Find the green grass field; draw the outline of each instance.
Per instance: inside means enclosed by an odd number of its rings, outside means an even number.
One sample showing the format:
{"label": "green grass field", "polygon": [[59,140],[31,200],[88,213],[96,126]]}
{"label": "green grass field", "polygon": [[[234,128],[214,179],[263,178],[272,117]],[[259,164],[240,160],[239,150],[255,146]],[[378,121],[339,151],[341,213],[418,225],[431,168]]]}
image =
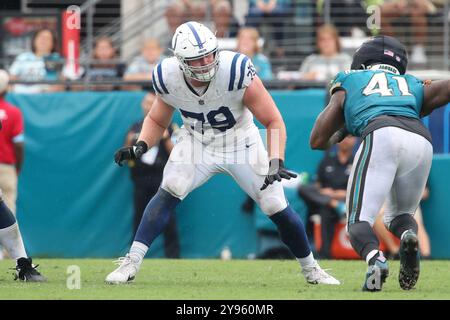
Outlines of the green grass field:
{"label": "green grass field", "polygon": [[[422,261],[421,276],[415,290],[409,291],[401,291],[397,280],[399,265],[398,261],[390,261],[390,276],[383,288],[383,292],[369,293],[360,291],[366,267],[363,261],[321,261],[321,265],[342,282],[342,286],[322,286],[310,285],[305,282],[296,261],[260,260],[233,260],[229,261],[213,260],[184,260],[146,259],[134,283],[120,286],[106,285],[103,278],[115,267],[110,260],[90,259],[35,259],[35,263],[40,264],[39,270],[50,280],[46,283],[26,283],[14,281],[11,268],[14,264],[13,260],[0,261],[0,299],[162,299],[166,300],[215,299],[276,299],[301,299],[450,299],[450,261]],[[81,271],[81,289],[67,289],[67,280],[69,276],[66,269],[71,265],[78,265]]]}

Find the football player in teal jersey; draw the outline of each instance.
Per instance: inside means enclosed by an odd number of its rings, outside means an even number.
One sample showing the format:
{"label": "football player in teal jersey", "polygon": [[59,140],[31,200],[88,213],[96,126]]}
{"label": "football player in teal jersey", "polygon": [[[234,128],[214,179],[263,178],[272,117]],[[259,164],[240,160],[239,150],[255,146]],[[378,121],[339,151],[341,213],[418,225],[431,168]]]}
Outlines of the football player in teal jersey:
{"label": "football player in teal jersey", "polygon": [[450,80],[422,81],[411,75],[405,74],[408,62],[406,49],[397,39],[386,36],[377,36],[366,41],[355,53],[350,71],[340,72],[332,82],[330,92],[330,102],[317,119],[311,134],[310,141],[312,149],[326,149],[349,134],[362,138],[362,142],[356,154],[347,188],[347,228],[353,248],[368,263],[368,268],[363,286],[363,291],[380,291],[389,273],[388,262],[379,249],[378,240],[372,228],[374,221],[382,206],[386,202],[384,222],[387,228],[401,240],[399,282],[401,289],[408,290],[414,288],[420,274],[420,260],[418,248],[417,225],[413,217],[426,184],[431,166],[433,150],[429,131],[421,122],[421,117],[428,115],[435,109],[443,106],[450,102]]}

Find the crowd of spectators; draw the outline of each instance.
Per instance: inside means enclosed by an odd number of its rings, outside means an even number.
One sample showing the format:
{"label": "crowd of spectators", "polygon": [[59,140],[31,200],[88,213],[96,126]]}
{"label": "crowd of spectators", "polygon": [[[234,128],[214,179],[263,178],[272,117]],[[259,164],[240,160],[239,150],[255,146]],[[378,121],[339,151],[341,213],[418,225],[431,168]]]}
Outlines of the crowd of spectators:
{"label": "crowd of spectators", "polygon": [[[367,28],[368,13],[366,11],[369,6],[377,5],[381,15],[381,30],[383,34],[396,35],[406,30],[395,25],[399,19],[409,19],[412,43],[410,60],[413,66],[427,66],[427,20],[430,15],[435,15],[441,10],[442,0],[402,0],[328,1],[330,15],[329,23],[325,24],[325,1],[263,0],[247,0],[243,19],[237,19],[233,7],[236,3],[230,0],[211,0],[207,1],[187,0],[175,0],[168,4],[164,15],[168,30],[159,38],[145,40],[139,54],[128,61],[121,60],[118,48],[108,36],[102,36],[96,39],[92,56],[88,57],[89,62],[83,65],[78,80],[95,81],[114,80],[137,81],[151,81],[152,70],[161,59],[172,54],[170,51],[172,34],[181,23],[191,20],[201,21],[214,30],[219,39],[233,39],[235,46],[230,48],[248,55],[252,60],[260,77],[264,80],[279,79],[296,79],[326,83],[339,71],[347,69],[351,63],[350,50],[343,49],[341,37],[366,37],[381,31]],[[8,68],[12,80],[40,81],[45,80],[62,80],[66,79],[57,39],[53,31],[49,29],[37,30],[33,37],[30,51],[19,54]],[[301,55],[294,51],[297,65],[289,65],[290,72],[287,76],[278,70],[280,58],[283,64],[283,57],[287,56],[285,39],[293,34],[285,31],[292,26],[292,17],[307,9],[315,8],[311,11],[312,23],[315,28],[312,35],[315,40],[308,55],[301,56],[301,60],[296,59]],[[67,87],[44,84],[34,85],[19,85],[14,86],[14,92],[29,93],[54,91],[71,89],[80,90],[84,86],[75,86]],[[91,90],[142,89],[142,86],[125,86],[97,85],[88,87]],[[144,90],[150,87],[144,85]]]}

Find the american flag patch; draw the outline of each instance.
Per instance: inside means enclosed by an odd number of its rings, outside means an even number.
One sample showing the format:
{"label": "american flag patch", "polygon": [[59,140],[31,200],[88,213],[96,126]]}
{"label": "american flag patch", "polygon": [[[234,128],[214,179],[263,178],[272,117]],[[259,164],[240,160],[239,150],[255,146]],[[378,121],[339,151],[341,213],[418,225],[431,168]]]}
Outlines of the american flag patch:
{"label": "american flag patch", "polygon": [[384,54],[389,56],[394,57],[394,52],[393,52],[389,50],[384,50]]}

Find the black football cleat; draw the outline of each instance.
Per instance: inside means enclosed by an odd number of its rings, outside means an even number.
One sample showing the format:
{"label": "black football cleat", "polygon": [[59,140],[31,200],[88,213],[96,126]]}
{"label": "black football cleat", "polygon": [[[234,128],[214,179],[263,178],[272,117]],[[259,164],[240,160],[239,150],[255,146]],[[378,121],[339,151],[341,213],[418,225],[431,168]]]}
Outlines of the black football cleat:
{"label": "black football cleat", "polygon": [[13,280],[15,280],[19,279],[20,281],[31,282],[46,282],[47,280],[46,278],[39,273],[36,269],[39,265],[33,265],[32,263],[32,259],[30,258],[26,258],[22,257],[17,260],[15,279]]}
{"label": "black football cleat", "polygon": [[412,230],[408,230],[403,237],[400,244],[400,264],[399,281],[400,287],[404,290],[410,290],[414,288],[416,284],[419,277],[420,271],[420,256],[419,252],[418,239],[416,234]]}

